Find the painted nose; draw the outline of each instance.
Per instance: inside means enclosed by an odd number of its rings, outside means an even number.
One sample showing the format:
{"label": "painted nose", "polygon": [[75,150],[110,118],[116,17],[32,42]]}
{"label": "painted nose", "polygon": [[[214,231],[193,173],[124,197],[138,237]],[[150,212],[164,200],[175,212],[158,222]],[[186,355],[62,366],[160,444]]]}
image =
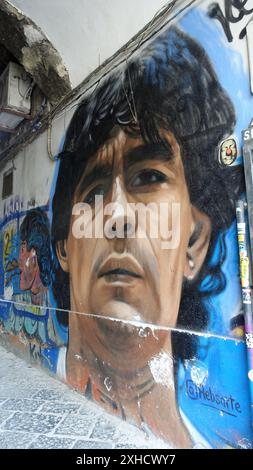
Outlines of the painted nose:
{"label": "painted nose", "polygon": [[127,200],[127,196],[126,191],[122,183],[119,178],[116,178],[113,188],[111,204],[110,205],[110,216],[107,222],[107,230],[108,228],[107,234],[108,238],[122,238],[133,237],[136,227],[135,214],[133,209]]}
{"label": "painted nose", "polygon": [[119,220],[115,221],[111,227],[111,233],[113,236],[114,234],[116,238],[123,238],[130,237],[134,232],[134,228],[133,224],[132,224],[127,221],[122,220],[118,219]]}

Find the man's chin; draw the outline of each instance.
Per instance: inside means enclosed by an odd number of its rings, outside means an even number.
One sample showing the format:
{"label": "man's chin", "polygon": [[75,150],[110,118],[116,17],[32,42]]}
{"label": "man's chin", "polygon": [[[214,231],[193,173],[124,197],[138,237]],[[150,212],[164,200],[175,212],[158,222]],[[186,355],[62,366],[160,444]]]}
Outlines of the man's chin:
{"label": "man's chin", "polygon": [[125,302],[113,299],[101,306],[101,309],[97,309],[97,314],[109,320],[116,320],[116,322],[123,322],[127,323],[132,321],[134,325],[138,322],[145,321],[143,315],[139,312],[138,308]]}
{"label": "man's chin", "polygon": [[135,307],[121,301],[112,300],[102,307],[100,312],[95,321],[96,327],[96,334],[98,338],[100,338],[102,344],[106,344],[108,351],[114,351],[113,354],[123,350],[127,353],[136,348],[139,348],[139,325],[143,320],[141,314]]}
{"label": "man's chin", "polygon": [[[144,321],[140,312],[128,305],[118,301],[118,309],[112,309],[111,305],[103,308],[100,316],[90,317],[89,326],[86,330],[90,332],[87,335],[87,341],[95,355],[118,370],[129,370],[138,369],[146,366],[150,359],[157,355],[163,347],[167,337],[167,332],[157,329],[152,325],[148,326]],[[113,307],[117,307],[114,302]]]}
{"label": "man's chin", "polygon": [[87,304],[91,313],[94,313],[108,319],[114,319],[125,322],[141,322],[156,323],[157,314],[160,310],[159,298],[153,288],[146,283],[134,283],[123,287],[121,286],[110,285],[108,286],[103,283],[96,282],[90,286]]}

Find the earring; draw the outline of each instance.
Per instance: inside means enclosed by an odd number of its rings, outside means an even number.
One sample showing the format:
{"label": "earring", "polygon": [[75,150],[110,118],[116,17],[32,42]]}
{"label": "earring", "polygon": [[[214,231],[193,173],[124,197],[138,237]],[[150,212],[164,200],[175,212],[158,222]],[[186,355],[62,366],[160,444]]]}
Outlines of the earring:
{"label": "earring", "polygon": [[191,270],[194,270],[195,266],[195,264],[192,258],[189,258],[189,266]]}

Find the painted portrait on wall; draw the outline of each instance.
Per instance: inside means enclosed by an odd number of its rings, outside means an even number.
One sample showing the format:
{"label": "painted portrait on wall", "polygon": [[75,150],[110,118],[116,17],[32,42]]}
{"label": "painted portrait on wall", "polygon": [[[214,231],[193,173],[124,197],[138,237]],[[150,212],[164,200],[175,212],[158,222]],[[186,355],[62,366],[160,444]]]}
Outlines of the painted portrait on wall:
{"label": "painted portrait on wall", "polygon": [[46,211],[41,208],[26,210],[25,215],[21,212],[11,215],[11,222],[6,224],[2,232],[5,243],[3,249],[5,268],[4,290],[5,300],[9,301],[6,305],[6,310],[2,312],[2,325],[4,330],[14,341],[18,351],[31,359],[33,363],[44,365],[53,371],[53,366],[50,362],[48,351],[55,348],[59,343],[51,313],[49,309],[50,305],[49,290],[51,285],[52,267],[52,262],[50,236],[50,226]]}
{"label": "painted portrait on wall", "polygon": [[[243,337],[243,321],[235,214],[235,202],[245,193],[240,144],[240,132],[250,118],[252,100],[245,84],[248,80],[238,52],[232,50],[220,23],[208,16],[206,1],[203,9],[192,8],[144,44],[122,64],[115,68],[80,98],[66,131],[55,168],[49,207],[32,209],[11,217],[11,232],[15,247],[7,255],[14,276],[4,288],[12,289],[13,307],[7,307],[1,321],[5,332],[19,317],[28,323],[43,319],[35,316],[45,306],[44,334],[51,332],[44,343],[42,363],[62,379],[110,412],[161,438],[174,448],[251,448],[253,439],[250,421],[250,400],[247,381],[246,349]],[[32,305],[18,312],[15,303],[26,295]],[[1,223],[6,232],[10,220]],[[7,276],[6,261],[3,257],[3,270]],[[227,63],[227,74],[222,74]]]}
{"label": "painted portrait on wall", "polygon": [[[68,322],[69,336],[67,348],[61,352],[60,371],[70,384],[123,418],[145,426],[164,439],[180,447],[223,445],[223,424],[204,437],[188,419],[188,402],[201,402],[203,414],[204,404],[228,416],[237,402],[236,417],[242,412],[239,399],[232,397],[229,404],[224,387],[210,391],[209,352],[215,345],[206,343],[203,361],[203,333],[211,330],[211,315],[207,303],[225,290],[227,280],[222,268],[227,256],[224,235],[235,219],[235,202],[243,190],[243,175],[240,165],[220,165],[218,148],[233,133],[236,117],[234,106],[226,91],[221,85],[206,53],[199,43],[177,27],[172,26],[130,59],[126,65],[113,72],[80,102],[69,125],[60,159],[59,171],[52,205],[52,247],[58,264],[53,287],[58,308],[70,310],[69,316],[59,312],[59,321]],[[155,208],[167,206],[167,230],[179,232],[178,243],[166,250],[161,232],[152,237],[151,228],[162,214]],[[136,207],[149,207],[148,220],[142,218]],[[173,219],[173,204],[178,204],[181,213]],[[96,228],[100,223],[104,229],[104,236],[96,236]],[[180,391],[183,368],[184,372],[183,387]],[[234,445],[234,437],[226,440]],[[88,220],[85,210],[90,206]]]}

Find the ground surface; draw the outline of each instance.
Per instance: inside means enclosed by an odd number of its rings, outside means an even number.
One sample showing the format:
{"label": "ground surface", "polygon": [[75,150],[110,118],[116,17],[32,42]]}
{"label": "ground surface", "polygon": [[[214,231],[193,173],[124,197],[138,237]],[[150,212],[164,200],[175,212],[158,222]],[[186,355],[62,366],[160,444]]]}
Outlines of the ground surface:
{"label": "ground surface", "polygon": [[52,448],[61,449],[65,448],[82,449],[109,449],[113,448],[138,449],[151,448],[155,449],[168,448],[164,442],[148,435],[146,431],[141,431],[136,427],[126,423],[121,420],[106,413],[99,407],[47,374],[43,371],[29,365],[13,354],[0,347],[0,449],[29,448]]}

